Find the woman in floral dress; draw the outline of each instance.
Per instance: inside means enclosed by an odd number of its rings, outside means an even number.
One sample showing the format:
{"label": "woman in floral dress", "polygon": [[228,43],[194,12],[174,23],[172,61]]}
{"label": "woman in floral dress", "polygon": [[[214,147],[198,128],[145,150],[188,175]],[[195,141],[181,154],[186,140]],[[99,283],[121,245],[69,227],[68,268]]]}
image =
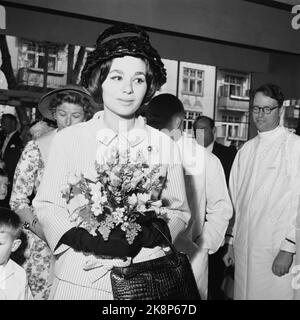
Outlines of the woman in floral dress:
{"label": "woman in floral dress", "polygon": [[31,199],[36,193],[41,181],[52,140],[56,133],[66,127],[71,126],[91,118],[97,107],[88,93],[84,88],[76,86],[68,86],[52,91],[41,98],[38,108],[42,115],[47,119],[56,121],[57,129],[47,133],[35,140],[35,139],[28,142],[21,156],[15,171],[13,187],[10,203],[12,210],[16,211],[24,223],[24,227],[28,238],[28,246],[25,254],[27,259],[23,265],[27,272],[30,287],[35,299],[40,300],[45,300],[48,298],[52,281],[53,256],[45,240],[44,234],[37,219],[36,215],[31,206]]}

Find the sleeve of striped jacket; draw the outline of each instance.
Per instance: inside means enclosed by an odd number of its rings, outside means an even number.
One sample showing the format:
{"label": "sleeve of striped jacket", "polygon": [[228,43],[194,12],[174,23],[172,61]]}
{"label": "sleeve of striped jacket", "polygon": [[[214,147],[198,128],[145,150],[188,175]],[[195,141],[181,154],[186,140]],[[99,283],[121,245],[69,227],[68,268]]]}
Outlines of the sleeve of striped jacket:
{"label": "sleeve of striped jacket", "polygon": [[42,227],[48,243],[52,251],[56,254],[61,253],[70,247],[62,245],[54,252],[55,247],[63,235],[66,232],[74,226],[69,220],[69,217],[65,199],[62,198],[61,190],[63,185],[66,185],[71,166],[72,155],[68,153],[67,145],[64,141],[63,136],[57,133],[53,140],[49,154],[43,177],[36,196],[33,201],[33,205],[37,214],[38,219]]}
{"label": "sleeve of striped jacket", "polygon": [[168,156],[170,161],[168,166],[166,183],[161,195],[161,199],[166,203],[169,210],[168,216],[169,220],[168,224],[169,226],[173,242],[174,242],[179,233],[186,228],[188,223],[191,216],[187,201],[183,170],[182,163],[179,151],[177,145],[172,142],[169,148],[164,148],[164,152],[170,152]]}

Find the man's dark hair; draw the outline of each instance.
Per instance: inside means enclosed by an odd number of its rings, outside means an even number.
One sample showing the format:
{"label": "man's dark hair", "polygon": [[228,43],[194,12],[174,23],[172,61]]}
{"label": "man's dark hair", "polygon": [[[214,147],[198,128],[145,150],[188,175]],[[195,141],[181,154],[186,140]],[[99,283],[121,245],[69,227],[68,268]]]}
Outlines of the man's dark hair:
{"label": "man's dark hair", "polygon": [[278,102],[278,106],[281,107],[285,98],[283,93],[280,87],[277,85],[270,83],[268,83],[261,86],[254,90],[251,96],[253,102],[253,99],[256,93],[260,92],[264,94],[264,95],[273,99],[277,101]]}
{"label": "man's dark hair", "polygon": [[2,115],[2,119],[6,119],[4,118],[10,119],[10,120],[15,122],[16,125],[17,123],[18,122],[16,117],[14,115],[7,113],[9,114],[4,114]]}
{"label": "man's dark hair", "polygon": [[181,101],[175,96],[171,94],[165,93],[166,94],[161,94],[154,97],[149,103],[145,112],[145,115],[147,119],[147,124],[152,127],[160,130],[167,127],[169,123],[173,116],[180,113],[184,113],[184,107]]}
{"label": "man's dark hair", "polygon": [[215,121],[211,118],[207,116],[205,116],[201,115],[197,117],[193,123],[193,130],[195,137],[196,135],[196,129],[197,131],[196,126],[198,121],[206,121],[208,122],[211,129],[213,129],[215,126]]}

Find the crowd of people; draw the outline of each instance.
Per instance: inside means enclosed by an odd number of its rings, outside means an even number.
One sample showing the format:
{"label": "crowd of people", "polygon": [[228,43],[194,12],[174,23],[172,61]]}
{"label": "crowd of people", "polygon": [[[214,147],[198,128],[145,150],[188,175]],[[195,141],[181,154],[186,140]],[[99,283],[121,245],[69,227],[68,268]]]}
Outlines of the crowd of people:
{"label": "crowd of people", "polygon": [[[155,94],[166,81],[166,71],[158,53],[151,45],[148,34],[138,26],[127,24],[117,24],[105,30],[98,38],[94,50],[89,53],[81,75],[80,85],[68,85],[45,94],[39,101],[38,108],[44,119],[28,126],[19,134],[17,117],[5,113],[1,119],[0,218],[0,299],[109,300],[114,299],[114,285],[111,280],[111,273],[114,267],[137,266],[144,262],[153,262],[169,254],[169,240],[173,243],[176,249],[188,256],[200,296],[204,300],[293,299],[295,292],[293,282],[297,243],[296,224],[300,198],[300,137],[280,125],[284,96],[280,88],[273,84],[265,84],[253,91],[250,109],[258,135],[244,144],[239,150],[232,146],[224,146],[216,141],[216,129],[214,120],[206,116],[200,116],[193,122],[193,138],[183,131],[185,111],[182,102],[172,94]],[[131,193],[110,194],[99,181],[101,169],[112,163],[112,156],[117,150],[118,156],[114,160],[117,165],[122,161],[122,151],[137,165],[158,168],[160,183],[151,189],[151,194],[134,193],[134,186],[128,189]],[[129,205],[112,212],[109,227],[108,237],[103,236],[108,228],[99,217],[108,211],[108,203],[123,201],[122,197],[128,200]],[[133,218],[124,217],[125,213],[137,198],[144,199]],[[101,196],[92,195],[93,205],[89,206],[82,190],[92,192],[98,186]],[[108,174],[114,187],[122,180],[114,166]],[[136,187],[146,175],[133,175]],[[134,234],[134,241],[128,241],[127,230]],[[69,192],[70,198],[64,198],[63,188]],[[74,212],[82,218],[80,224],[74,217]],[[146,106],[143,113],[137,117],[141,106]],[[132,174],[124,169],[123,176]],[[83,188],[92,182],[94,187]],[[137,227],[133,232],[128,225]],[[78,195],[77,202],[71,199]]]}

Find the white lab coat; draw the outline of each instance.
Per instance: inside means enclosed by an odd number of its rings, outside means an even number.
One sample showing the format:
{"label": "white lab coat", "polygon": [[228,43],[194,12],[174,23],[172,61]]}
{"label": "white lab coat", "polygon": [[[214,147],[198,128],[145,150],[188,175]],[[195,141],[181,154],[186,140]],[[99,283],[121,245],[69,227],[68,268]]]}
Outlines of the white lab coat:
{"label": "white lab coat", "polygon": [[272,269],[273,261],[280,250],[295,252],[295,219],[296,215],[299,189],[300,157],[300,138],[282,127],[278,127],[274,130],[258,134],[258,136],[246,143],[237,154],[231,172],[229,185],[235,214],[235,222],[232,232],[235,257],[235,278],[234,299],[293,299],[292,273],[279,277],[273,274]]}
{"label": "white lab coat", "polygon": [[186,252],[190,259],[202,300],[207,298],[208,272],[208,255],[217,251],[224,241],[224,236],[230,219],[232,215],[232,207],[227,188],[224,172],[221,163],[217,157],[198,144],[195,139],[189,137],[184,134],[177,142],[182,158],[185,175],[185,183],[188,202],[191,212],[191,219],[187,229],[180,234],[175,242],[176,248],[180,251]]}

